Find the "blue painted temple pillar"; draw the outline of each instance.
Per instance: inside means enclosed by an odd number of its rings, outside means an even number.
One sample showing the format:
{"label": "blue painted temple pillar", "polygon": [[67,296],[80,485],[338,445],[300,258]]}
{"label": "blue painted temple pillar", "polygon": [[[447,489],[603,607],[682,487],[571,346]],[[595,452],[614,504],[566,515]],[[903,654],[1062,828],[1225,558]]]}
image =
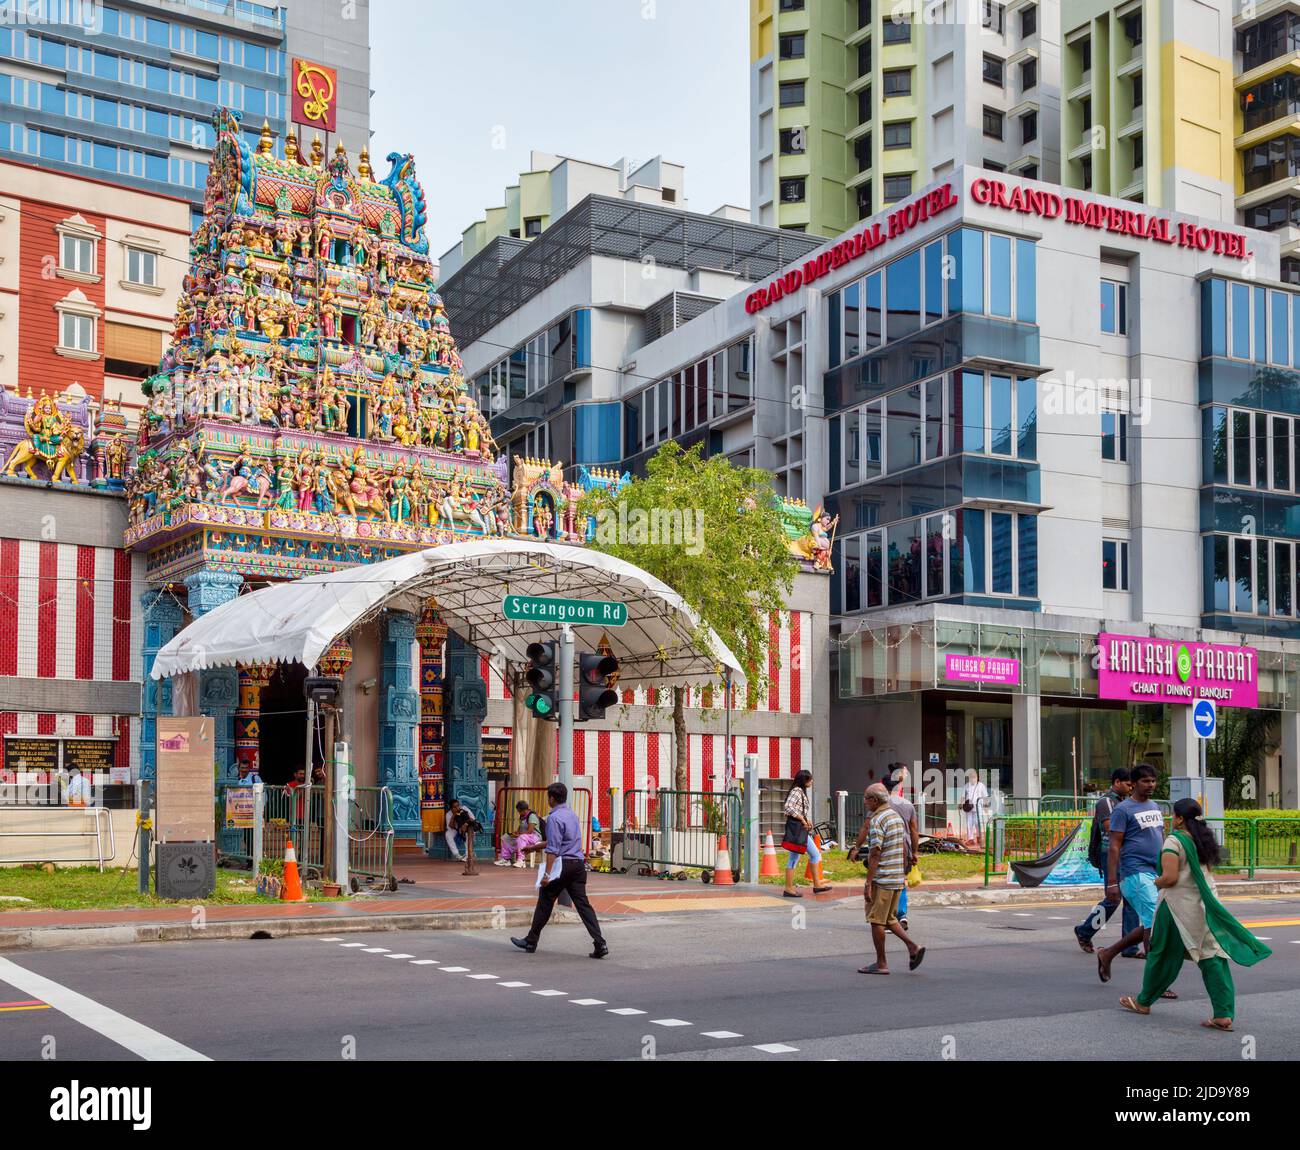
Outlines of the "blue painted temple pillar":
{"label": "blue painted temple pillar", "polygon": [[[141,725],[139,759],[139,778],[153,782],[156,778],[156,725],[159,684],[149,677],[159,649],[172,639],[180,629],[183,618],[182,607],[168,590],[154,588],[140,596],[143,624],[143,644],[142,651],[143,683],[141,705]],[[171,708],[172,682],[170,678],[162,681],[162,713],[167,714]]]}
{"label": "blue painted temple pillar", "polygon": [[378,783],[389,788],[392,797],[394,830],[397,837],[417,838],[421,830],[419,784],[415,748],[415,732],[420,716],[420,696],[413,686],[412,647],[416,637],[416,618],[408,612],[390,611],[384,617],[380,656],[381,699],[378,762]]}
{"label": "blue painted temple pillar", "polygon": [[[238,672],[236,667],[223,667],[200,672],[198,699],[199,714],[212,716],[214,723],[214,751],[217,784],[235,782],[239,780],[234,727],[234,712],[238,705]],[[237,573],[215,570],[204,570],[186,577],[184,581],[187,588],[190,614],[194,620],[237,596],[244,578]]]}
{"label": "blue painted temple pillar", "polygon": [[[485,829],[475,840],[475,854],[481,858],[490,858],[492,853],[492,812],[488,802],[488,783],[481,752],[482,725],[487,712],[487,688],[481,675],[479,653],[449,630],[446,646],[444,699],[446,752],[445,759],[446,793],[448,800],[459,799],[474,812]],[[445,854],[446,848],[444,839],[436,844]]]}

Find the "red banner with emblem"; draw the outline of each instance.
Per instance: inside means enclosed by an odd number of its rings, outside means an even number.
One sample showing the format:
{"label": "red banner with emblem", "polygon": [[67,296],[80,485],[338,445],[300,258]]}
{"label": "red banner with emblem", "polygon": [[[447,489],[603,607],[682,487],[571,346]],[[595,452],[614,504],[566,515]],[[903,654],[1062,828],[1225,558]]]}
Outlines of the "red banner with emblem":
{"label": "red banner with emblem", "polygon": [[292,61],[291,84],[291,119],[295,123],[332,132],[336,130],[337,74],[335,69],[295,57]]}

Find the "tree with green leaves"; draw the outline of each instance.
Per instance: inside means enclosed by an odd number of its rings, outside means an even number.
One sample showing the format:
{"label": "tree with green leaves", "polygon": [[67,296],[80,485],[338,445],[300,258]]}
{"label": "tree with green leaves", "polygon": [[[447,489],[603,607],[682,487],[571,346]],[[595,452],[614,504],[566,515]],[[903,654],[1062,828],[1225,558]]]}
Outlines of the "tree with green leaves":
{"label": "tree with green leaves", "polygon": [[[687,450],[670,440],[648,461],[645,476],[633,479],[619,490],[594,488],[579,502],[578,517],[595,516],[597,529],[588,546],[639,566],[675,590],[700,618],[700,633],[692,638],[705,651],[704,630],[710,627],[739,660],[745,674],[749,698],[759,697],[769,687],[768,621],[771,614],[782,611],[800,565],[789,549],[769,473],[758,469],[733,467],[722,455],[703,459],[701,443]],[[675,752],[675,788],[689,789],[688,747],[685,714],[688,683],[671,689]]]}

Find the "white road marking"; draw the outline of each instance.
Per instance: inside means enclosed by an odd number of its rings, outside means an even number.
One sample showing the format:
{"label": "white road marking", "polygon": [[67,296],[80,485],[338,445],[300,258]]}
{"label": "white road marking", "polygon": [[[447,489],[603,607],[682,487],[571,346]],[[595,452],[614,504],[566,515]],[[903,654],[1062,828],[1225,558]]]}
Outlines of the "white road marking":
{"label": "white road marking", "polygon": [[466,968],[462,966],[444,966],[440,968],[443,972],[454,973],[466,973],[470,968]]}
{"label": "white road marking", "polygon": [[499,977],[497,975],[485,973],[478,974],[470,974],[468,977],[475,980],[495,980]]}
{"label": "white road marking", "polygon": [[718,1039],[733,1039],[743,1037],[743,1034],[724,1030],[714,1031],[702,1032],[702,1036]]}
{"label": "white road marking", "polygon": [[644,1015],[646,1011],[633,1008],[610,1008],[607,1012],[623,1016]]}
{"label": "white road marking", "polygon": [[600,1000],[592,998],[578,998],[569,1000],[574,1004],[582,1006],[605,1005],[606,1000]]}
{"label": "white road marking", "polygon": [[987,908],[981,907],[979,908],[973,908],[978,911],[984,913],[1000,913],[999,908]]}
{"label": "white road marking", "polygon": [[544,989],[542,990],[536,990],[532,992],[536,995],[549,997],[558,996],[567,996],[569,992],[553,989]]}
{"label": "white road marking", "polygon": [[0,980],[27,994],[44,1002],[81,1025],[100,1034],[147,1061],[212,1061],[208,1057],[140,1023],[62,985],[0,957]]}
{"label": "white road marking", "polygon": [[357,942],[350,943],[343,943],[340,945],[344,948],[361,948],[365,946],[365,943]]}
{"label": "white road marking", "polygon": [[651,1024],[667,1027],[675,1027],[688,1026],[692,1025],[689,1021],[672,1018],[663,1018],[665,1019],[651,1020]]}
{"label": "white road marking", "polygon": [[332,936],[330,937],[321,937],[317,939],[320,941],[334,943],[341,942],[341,936]]}
{"label": "white road marking", "polygon": [[423,966],[430,965],[437,965],[438,960],[428,959],[413,959],[410,964]]}
{"label": "white road marking", "polygon": [[775,1054],[797,1052],[799,1048],[793,1046],[777,1043],[761,1044],[753,1046],[752,1048],[761,1052]]}
{"label": "white road marking", "polygon": [[1270,941],[1272,936],[1256,936],[1257,939],[1261,941]]}
{"label": "white road marking", "polygon": [[387,948],[379,947],[368,947],[363,949],[362,953],[388,953]]}
{"label": "white road marking", "polygon": [[1045,916],[1050,920],[1064,921],[1068,921],[1067,916]]}
{"label": "white road marking", "polygon": [[386,958],[393,959],[410,959],[414,957],[413,955],[405,953],[390,953],[385,955]]}
{"label": "white road marking", "polygon": [[1033,917],[1033,914],[1030,912],[1013,912],[1014,915],[1020,917]]}
{"label": "white road marking", "polygon": [[519,988],[528,987],[532,984],[520,981],[502,981],[497,984],[500,986],[511,988]]}

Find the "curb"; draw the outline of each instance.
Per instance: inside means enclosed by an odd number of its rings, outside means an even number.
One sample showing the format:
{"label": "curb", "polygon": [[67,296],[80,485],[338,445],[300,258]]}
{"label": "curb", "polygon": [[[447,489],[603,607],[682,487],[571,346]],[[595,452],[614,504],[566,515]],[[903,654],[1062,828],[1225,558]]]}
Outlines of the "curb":
{"label": "curb", "polygon": [[[264,932],[273,938],[327,934],[366,933],[402,930],[456,930],[495,929],[531,925],[533,910],[520,908],[503,911],[451,911],[377,915],[373,918],[324,919],[318,918],[218,921],[199,928],[191,923],[150,923],[76,927],[36,927],[8,930],[0,928],[0,951],[57,949],[67,947],[119,946],[136,943],[248,939],[257,931]],[[581,921],[575,911],[556,907],[551,922],[574,923]]]}
{"label": "curb", "polygon": [[[1011,887],[1002,888],[982,887],[972,890],[922,890],[909,894],[909,901],[916,906],[949,907],[1004,905],[1031,902],[1076,902],[1100,899],[1104,891],[1100,883],[1067,887],[1056,886],[1026,889]],[[1300,880],[1254,880],[1219,884],[1218,891],[1220,897],[1229,896],[1279,894],[1300,894]]]}

